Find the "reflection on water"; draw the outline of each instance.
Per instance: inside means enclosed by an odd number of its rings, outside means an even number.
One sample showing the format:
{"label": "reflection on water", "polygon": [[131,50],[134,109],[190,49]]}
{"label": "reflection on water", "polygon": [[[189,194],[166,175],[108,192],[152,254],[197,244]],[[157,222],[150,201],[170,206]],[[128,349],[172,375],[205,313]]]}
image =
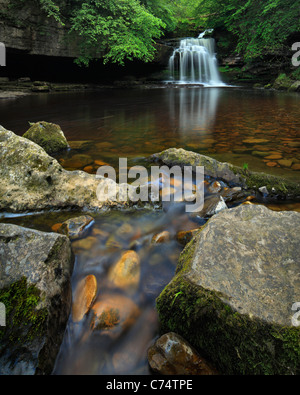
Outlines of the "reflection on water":
{"label": "reflection on water", "polygon": [[[56,155],[66,169],[82,168],[94,173],[99,166],[95,160],[117,166],[119,157],[128,157],[130,167],[149,155],[171,147],[183,148],[215,157],[221,161],[227,161],[239,166],[247,162],[249,170],[266,172],[284,176],[292,179],[299,179],[300,157],[300,99],[299,94],[235,88],[183,88],[139,89],[125,90],[109,89],[103,91],[29,96],[16,101],[0,101],[1,125],[22,135],[28,128],[28,122],[44,120],[60,124],[73,149],[67,153]],[[79,154],[86,157],[81,157],[73,157]],[[85,141],[80,146],[79,141]]]}
{"label": "reflection on water", "polygon": [[170,119],[176,122],[178,117],[178,124],[180,136],[185,138],[187,134],[190,134],[194,131],[203,130],[209,133],[213,133],[216,120],[216,116],[220,91],[217,89],[192,89],[180,89],[179,92],[175,89],[168,92],[169,108]]}

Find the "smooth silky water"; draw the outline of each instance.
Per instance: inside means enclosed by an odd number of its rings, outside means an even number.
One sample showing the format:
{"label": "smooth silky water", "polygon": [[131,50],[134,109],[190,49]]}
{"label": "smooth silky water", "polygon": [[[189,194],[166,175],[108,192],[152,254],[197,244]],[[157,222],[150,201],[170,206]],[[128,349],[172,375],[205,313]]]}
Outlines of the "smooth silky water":
{"label": "smooth silky water", "polygon": [[[145,159],[150,155],[171,147],[183,148],[211,156],[241,166],[247,163],[249,170],[266,172],[299,181],[298,165],[300,161],[300,97],[296,94],[240,88],[209,88],[193,87],[169,88],[163,86],[157,89],[139,89],[127,90],[107,89],[96,92],[81,92],[69,94],[48,94],[29,96],[18,100],[0,101],[1,124],[21,136],[29,127],[28,122],[43,121],[53,122],[60,125],[72,147],[68,152],[62,153],[55,156],[65,168],[71,170],[80,169],[94,173],[100,165],[106,163],[118,169],[119,157],[128,158],[128,166],[147,163]],[[53,374],[150,374],[147,359],[147,349],[158,335],[158,320],[155,308],[155,299],[174,275],[178,258],[182,248],[175,239],[159,245],[150,244],[152,236],[162,230],[169,230],[173,236],[177,231],[193,229],[195,225],[187,216],[177,217],[161,211],[134,210],[129,212],[115,211],[93,214],[95,221],[81,239],[72,241],[75,257],[75,264],[72,279],[72,288],[74,293],[79,280],[92,273],[97,279],[98,286],[97,301],[103,297],[119,299],[120,304],[129,299],[140,312],[136,321],[125,331],[116,335],[107,330],[92,330],[92,317],[88,313],[80,323],[74,323],[71,313],[61,349],[57,359]],[[125,290],[113,288],[107,280],[107,273],[123,252],[133,247],[140,256],[141,266],[140,285],[134,294],[127,295]],[[75,211],[13,216],[2,215],[1,221],[51,232],[53,225],[81,214]],[[285,205],[269,205],[274,210],[300,210],[299,202]]]}

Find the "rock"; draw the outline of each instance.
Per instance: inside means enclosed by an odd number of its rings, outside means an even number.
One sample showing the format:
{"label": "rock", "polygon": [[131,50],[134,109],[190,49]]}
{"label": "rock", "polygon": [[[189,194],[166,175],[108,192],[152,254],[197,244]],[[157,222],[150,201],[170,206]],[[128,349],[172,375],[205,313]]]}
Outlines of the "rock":
{"label": "rock", "polygon": [[65,149],[70,148],[64,134],[59,126],[55,124],[44,122],[38,122],[31,125],[30,129],[22,136],[34,142],[39,145],[50,155]]}
{"label": "rock", "polygon": [[266,165],[269,167],[276,167],[277,166],[277,162],[269,161],[271,162],[267,162]]}
{"label": "rock", "polygon": [[289,88],[288,90],[292,92],[299,92],[300,90],[300,81],[295,81]]}
{"label": "rock", "polygon": [[108,279],[112,282],[114,286],[125,290],[129,293],[135,293],[139,285],[141,272],[140,263],[140,259],[137,253],[130,250],[123,253],[120,259],[113,265],[109,271],[108,275]]}
{"label": "rock", "polygon": [[243,191],[241,187],[237,187],[229,188],[226,187],[221,193],[221,195],[223,198],[225,202],[230,202],[242,199],[246,197],[246,195],[245,191]]}
{"label": "rock", "polygon": [[20,375],[51,374],[58,351],[61,344],[71,308],[72,297],[71,292],[71,276],[73,268],[73,259],[70,242],[66,236],[53,233],[45,233],[8,224],[0,224],[0,302],[5,304],[6,312],[6,328],[0,328],[0,374],[5,375]]}
{"label": "rock", "polygon": [[271,154],[273,155],[269,155],[264,158],[267,159],[271,161],[272,160],[277,160],[282,159],[282,155],[280,154]]}
{"label": "rock", "polygon": [[291,167],[293,162],[292,160],[286,159],[281,159],[283,160],[278,160],[278,164],[284,167]]}
{"label": "rock", "polygon": [[201,228],[197,228],[197,229],[186,231],[181,231],[177,233],[176,238],[176,239],[180,245],[184,246],[190,242],[199,230]]}
{"label": "rock", "polygon": [[[135,188],[126,184],[124,188],[129,192],[124,198],[119,196],[120,186],[113,181],[105,178],[99,178],[81,171],[70,172],[63,169],[59,163],[45,152],[40,146],[25,138],[20,137],[0,126],[0,176],[1,180],[0,197],[0,209],[13,212],[38,211],[49,209],[61,209],[74,208],[92,211],[104,208],[133,206],[131,195]],[[98,199],[97,192],[102,191],[110,191],[112,187],[116,194],[105,194],[103,201]]]}
{"label": "rock", "polygon": [[253,151],[252,154],[253,156],[266,157],[269,153],[270,152],[264,151]]}
{"label": "rock", "polygon": [[76,253],[77,253],[77,250],[90,250],[98,241],[96,237],[90,236],[83,239],[77,240],[76,241],[72,243],[72,245]]}
{"label": "rock", "polygon": [[94,330],[110,331],[116,335],[118,335],[132,326],[141,313],[138,307],[132,300],[125,296],[117,294],[103,294],[97,302],[93,305],[92,310],[95,315]]}
{"label": "rock", "polygon": [[[160,153],[156,153],[149,158],[149,161],[161,163],[170,167],[177,165],[183,168],[185,166],[191,166],[195,173],[197,166],[203,166],[204,168],[205,175],[226,183],[230,186],[236,186],[240,187],[244,190],[256,191],[259,187],[264,186],[271,190],[274,186],[279,196],[277,197],[293,199],[300,196],[300,182],[294,182],[286,179],[263,173],[249,171],[225,162],[219,162],[212,158],[199,154],[181,149],[171,148]],[[278,166],[276,162],[271,162],[273,166]]]}
{"label": "rock", "polygon": [[260,193],[267,196],[269,193],[268,189],[264,186],[262,187],[260,187],[259,190]]}
{"label": "rock", "polygon": [[185,249],[180,258],[176,275],[157,299],[157,306],[163,332],[172,331],[180,334],[198,350],[202,350],[222,374],[300,374],[300,327],[294,326],[292,304],[300,299],[299,273],[300,267],[299,253],[300,233],[294,230],[300,228],[300,214],[292,211],[277,212],[270,210],[263,206],[249,204],[226,210],[213,217]]}
{"label": "rock", "polygon": [[97,281],[95,275],[88,275],[79,282],[76,288],[73,299],[72,310],[72,318],[74,322],[78,322],[82,320],[86,313],[89,311],[97,293]]}
{"label": "rock", "polygon": [[222,188],[222,186],[219,181],[214,181],[210,186],[209,184],[208,191],[213,194],[220,192]]}
{"label": "rock", "polygon": [[164,232],[160,232],[160,233],[153,236],[151,242],[154,244],[158,244],[163,243],[170,242],[171,238],[170,233],[167,231],[162,231]]}
{"label": "rock", "polygon": [[248,144],[263,144],[269,142],[269,140],[265,139],[253,138],[249,138],[244,140],[243,139],[243,143]]}
{"label": "rock", "polygon": [[83,215],[83,216],[72,218],[62,223],[58,230],[59,233],[64,234],[70,238],[71,239],[75,239],[83,236],[88,226],[92,224],[94,221],[93,217],[87,215]]}
{"label": "rock", "polygon": [[200,356],[194,348],[179,335],[171,332],[163,335],[157,340],[153,346],[148,349],[148,359],[151,369],[156,373],[163,375],[216,375],[217,373],[215,369],[209,366],[207,362],[203,359]]}
{"label": "rock", "polygon": [[93,162],[92,158],[88,155],[80,154],[75,154],[77,155],[73,155],[70,159],[68,159],[63,162],[63,167],[69,169],[80,169],[92,163],[94,163]]}
{"label": "rock", "polygon": [[287,74],[283,73],[278,76],[273,85],[274,90],[275,89],[282,90],[289,90],[293,84],[295,82],[285,75]]}
{"label": "rock", "polygon": [[293,170],[300,170],[300,164],[294,164],[292,167]]}
{"label": "rock", "polygon": [[200,211],[192,213],[189,214],[191,218],[199,217],[202,218],[207,218],[212,216],[223,210],[228,208],[225,202],[223,197],[218,195],[211,195],[213,196],[209,196],[205,199],[203,207]]}
{"label": "rock", "polygon": [[46,93],[50,92],[50,87],[48,85],[45,85],[41,86],[32,86],[31,91],[35,93]]}

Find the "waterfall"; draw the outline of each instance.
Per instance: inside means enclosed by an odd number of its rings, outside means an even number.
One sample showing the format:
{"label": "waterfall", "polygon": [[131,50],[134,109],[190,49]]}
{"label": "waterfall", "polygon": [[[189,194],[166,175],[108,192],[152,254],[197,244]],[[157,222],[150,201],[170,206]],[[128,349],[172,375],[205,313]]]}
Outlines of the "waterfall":
{"label": "waterfall", "polygon": [[200,34],[199,38],[188,38],[181,40],[179,48],[175,49],[169,61],[169,68],[171,80],[175,82],[187,84],[191,83],[196,84],[202,84],[206,86],[221,86],[225,85],[221,80],[219,73],[215,51],[215,40],[212,38],[202,38],[204,34]]}

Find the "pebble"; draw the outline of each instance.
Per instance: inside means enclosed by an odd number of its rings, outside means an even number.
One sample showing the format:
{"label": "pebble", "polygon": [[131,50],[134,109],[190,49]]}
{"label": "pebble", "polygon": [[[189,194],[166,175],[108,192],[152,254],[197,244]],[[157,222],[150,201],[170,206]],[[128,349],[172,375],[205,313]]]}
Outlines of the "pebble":
{"label": "pebble", "polygon": [[130,250],[123,253],[120,259],[113,265],[109,271],[108,275],[108,279],[114,286],[125,290],[130,293],[135,293],[139,285],[141,273],[140,266],[140,260],[139,255],[134,251]]}

